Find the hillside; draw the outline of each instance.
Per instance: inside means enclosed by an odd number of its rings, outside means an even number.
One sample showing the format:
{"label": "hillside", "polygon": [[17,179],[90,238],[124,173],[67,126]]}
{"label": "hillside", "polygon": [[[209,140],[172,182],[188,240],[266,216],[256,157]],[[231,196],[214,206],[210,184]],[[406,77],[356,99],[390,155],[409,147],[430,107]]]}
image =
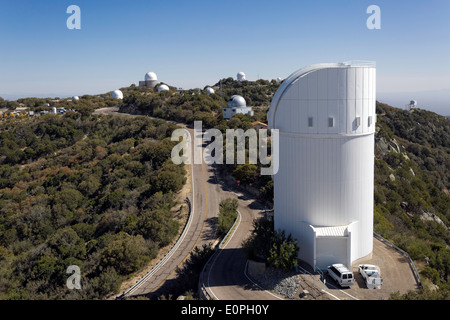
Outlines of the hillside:
{"label": "hillside", "polygon": [[124,99],[120,107],[120,112],[135,114],[147,115],[160,118],[185,123],[191,126],[194,121],[202,121],[204,128],[213,128],[223,129],[229,126],[227,121],[223,120],[222,112],[222,108],[226,106],[231,95],[242,95],[246,101],[247,105],[252,107],[255,113],[253,119],[248,119],[247,123],[237,123],[236,126],[246,129],[251,127],[251,121],[259,121],[266,122],[266,113],[271,100],[279,85],[276,81],[271,81],[261,80],[240,82],[230,78],[223,79],[213,86],[216,93],[209,95],[203,90],[198,89],[192,90],[184,90],[178,93],[175,87],[170,87],[170,91],[158,93],[155,89],[149,88],[132,86],[120,89],[124,92]]}
{"label": "hillside", "polygon": [[375,231],[408,252],[419,267],[422,276],[432,282],[431,288],[441,288],[441,292],[447,297],[449,293],[448,286],[450,263],[450,196],[449,192],[450,182],[450,120],[431,112],[418,109],[411,111],[398,109],[377,102],[377,111],[378,117],[375,153]]}
{"label": "hillside", "polygon": [[[185,171],[183,166],[176,166],[169,159],[174,143],[169,139],[176,126],[161,120],[151,120],[145,117],[85,116],[75,112],[69,112],[64,115],[49,115],[29,118],[7,119],[0,121],[0,299],[101,299],[118,290],[123,281],[146,266],[158,253],[161,248],[169,244],[177,235],[185,218],[185,210],[181,211],[180,204],[175,203],[174,195],[185,184]],[[71,265],[79,266],[84,290],[70,290],[66,287],[67,269]],[[171,210],[176,205],[177,212]]]}

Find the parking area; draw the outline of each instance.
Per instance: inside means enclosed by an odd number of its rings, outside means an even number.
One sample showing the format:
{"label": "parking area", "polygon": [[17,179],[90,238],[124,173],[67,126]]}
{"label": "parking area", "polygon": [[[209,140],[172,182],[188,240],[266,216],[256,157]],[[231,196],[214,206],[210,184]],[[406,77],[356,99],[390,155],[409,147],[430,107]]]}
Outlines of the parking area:
{"label": "parking area", "polygon": [[[396,292],[405,293],[410,290],[414,290],[419,288],[419,284],[415,276],[413,269],[407,257],[389,245],[374,237],[374,246],[372,256],[358,260],[352,265],[351,269],[355,278],[355,284],[348,288],[341,288],[330,276],[325,275],[325,285],[318,274],[311,275],[305,274],[301,274],[301,280],[305,288],[314,286],[322,293],[318,299],[335,299],[350,300],[354,299],[365,300],[383,300],[388,299],[391,293]],[[383,280],[383,284],[380,289],[368,289],[362,277],[359,273],[358,266],[361,264],[373,264],[379,267]]]}

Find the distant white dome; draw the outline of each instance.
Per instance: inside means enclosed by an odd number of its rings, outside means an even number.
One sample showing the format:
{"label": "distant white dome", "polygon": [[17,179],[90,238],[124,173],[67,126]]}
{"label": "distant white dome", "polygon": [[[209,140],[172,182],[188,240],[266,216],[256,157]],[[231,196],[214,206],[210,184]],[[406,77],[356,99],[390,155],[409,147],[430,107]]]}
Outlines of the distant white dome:
{"label": "distant white dome", "polygon": [[238,95],[233,95],[228,102],[228,106],[232,108],[242,108],[246,107],[246,102],[244,98],[242,96]]}
{"label": "distant white dome", "polygon": [[163,84],[164,85],[160,85],[158,88],[158,92],[167,91],[169,91],[169,87],[167,85]]}
{"label": "distant white dome", "polygon": [[157,80],[157,75],[153,72],[148,72],[147,74],[146,72],[145,79],[146,81]]}
{"label": "distant white dome", "polygon": [[280,83],[284,80],[280,77],[279,77],[275,80],[279,83]]}
{"label": "distant white dome", "polygon": [[208,87],[204,90],[208,93],[206,94],[214,94],[215,92],[213,88],[209,87]]}
{"label": "distant white dome", "polygon": [[245,73],[243,72],[239,72],[237,75],[237,79],[238,81],[242,81],[246,80],[245,75]]}
{"label": "distant white dome", "polygon": [[115,99],[123,99],[123,93],[119,90],[114,90],[112,94],[112,97]]}
{"label": "distant white dome", "polygon": [[78,101],[79,99],[79,97],[77,96],[73,96],[72,99],[72,101]]}

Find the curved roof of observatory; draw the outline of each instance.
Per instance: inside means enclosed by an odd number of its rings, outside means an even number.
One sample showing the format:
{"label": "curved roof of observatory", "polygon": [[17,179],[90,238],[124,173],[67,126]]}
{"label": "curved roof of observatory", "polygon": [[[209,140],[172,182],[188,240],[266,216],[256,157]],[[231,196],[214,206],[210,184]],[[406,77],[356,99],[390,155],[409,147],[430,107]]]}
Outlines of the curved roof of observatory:
{"label": "curved roof of observatory", "polygon": [[285,79],[273,97],[268,114],[268,121],[270,129],[279,129],[281,134],[307,135],[349,135],[374,133],[375,127],[375,111],[376,73],[375,62],[359,62],[327,63],[310,65],[295,72]]}
{"label": "curved roof of observatory", "polygon": [[145,79],[147,81],[158,80],[157,77],[157,75],[153,72],[148,72],[147,74],[146,72]]}
{"label": "curved roof of observatory", "polygon": [[242,96],[238,95],[233,95],[228,102],[228,106],[230,107],[237,108],[245,108],[246,106],[246,102],[244,98]]}

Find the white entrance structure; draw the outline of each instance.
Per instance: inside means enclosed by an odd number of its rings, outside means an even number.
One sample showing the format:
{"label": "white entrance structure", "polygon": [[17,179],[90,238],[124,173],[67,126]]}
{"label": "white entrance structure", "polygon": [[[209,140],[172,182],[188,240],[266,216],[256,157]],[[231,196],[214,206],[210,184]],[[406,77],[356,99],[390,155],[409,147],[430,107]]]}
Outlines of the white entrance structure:
{"label": "white entrance structure", "polygon": [[274,221],[276,230],[283,230],[298,240],[300,258],[316,269],[323,269],[334,263],[342,263],[350,267],[353,261],[372,254],[373,245],[373,199],[374,177],[374,139],[376,115],[375,111],[376,89],[376,71],[375,64],[371,62],[349,62],[311,65],[295,72],[285,79],[273,98],[268,115],[269,128],[279,130],[279,169],[274,178]]}

